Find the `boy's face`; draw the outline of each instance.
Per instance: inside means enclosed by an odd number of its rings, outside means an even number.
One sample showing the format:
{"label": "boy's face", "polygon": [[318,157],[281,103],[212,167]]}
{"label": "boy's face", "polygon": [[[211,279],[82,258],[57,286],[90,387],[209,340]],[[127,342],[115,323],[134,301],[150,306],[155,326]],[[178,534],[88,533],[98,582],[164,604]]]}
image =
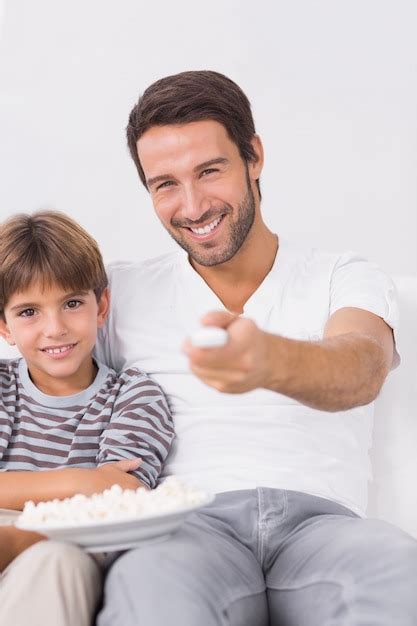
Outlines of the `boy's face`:
{"label": "boy's face", "polygon": [[91,355],[96,339],[97,329],[103,325],[107,315],[109,299],[107,289],[103,293],[98,303],[93,290],[86,292],[69,292],[56,285],[46,287],[42,290],[41,285],[35,283],[25,290],[12,295],[5,308],[5,321],[0,320],[0,333],[10,345],[16,345],[27,363],[32,380],[41,391],[50,395],[70,395],[78,392],[90,385],[94,378],[95,370]]}

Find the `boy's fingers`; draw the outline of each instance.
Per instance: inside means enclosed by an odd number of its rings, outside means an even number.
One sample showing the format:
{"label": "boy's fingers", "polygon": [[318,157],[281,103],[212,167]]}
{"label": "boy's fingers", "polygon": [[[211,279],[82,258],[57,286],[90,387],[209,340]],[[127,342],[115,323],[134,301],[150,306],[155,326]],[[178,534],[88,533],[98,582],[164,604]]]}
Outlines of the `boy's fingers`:
{"label": "boy's fingers", "polygon": [[134,459],[128,459],[119,461],[115,463],[114,464],[115,467],[120,470],[126,472],[133,471],[137,469],[140,465],[142,463],[142,459],[141,458],[138,458]]}

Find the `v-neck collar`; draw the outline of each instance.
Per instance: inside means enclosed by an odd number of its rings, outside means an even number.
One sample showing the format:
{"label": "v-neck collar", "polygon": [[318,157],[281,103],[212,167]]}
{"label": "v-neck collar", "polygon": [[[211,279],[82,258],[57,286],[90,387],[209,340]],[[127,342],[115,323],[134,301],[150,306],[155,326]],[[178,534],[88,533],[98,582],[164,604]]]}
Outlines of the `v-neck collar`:
{"label": "v-neck collar", "polygon": [[[262,282],[245,303],[242,315],[253,319],[268,316],[276,301],[275,295],[280,288],[289,269],[288,258],[288,242],[280,237],[278,250],[272,268]],[[222,302],[215,293],[191,265],[187,253],[182,252],[180,258],[180,285],[182,293],[186,300],[185,305],[189,311],[190,318],[197,320],[210,311],[227,310]],[[187,299],[188,293],[193,295]]]}

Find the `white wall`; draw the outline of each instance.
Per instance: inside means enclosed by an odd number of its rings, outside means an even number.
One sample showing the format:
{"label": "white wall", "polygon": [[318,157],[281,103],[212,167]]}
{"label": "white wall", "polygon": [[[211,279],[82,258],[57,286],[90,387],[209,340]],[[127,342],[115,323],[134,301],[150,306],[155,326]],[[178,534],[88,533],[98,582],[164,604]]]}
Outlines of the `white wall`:
{"label": "white wall", "polygon": [[212,68],[228,74],[244,88],[253,103],[255,118],[266,147],[266,165],[262,181],[265,217],[275,231],[331,249],[353,248],[366,254],[392,273],[417,273],[417,189],[416,180],[417,146],[416,116],[417,100],[417,5],[414,1],[354,0],[347,1],[321,0],[266,1],[216,0],[198,5],[192,0],[156,2],[96,0],[7,0],[0,44],[0,219],[16,211],[28,211],[45,206],[66,210],[90,230],[100,242],[105,258],[141,258],[164,252],[174,245],[154,217],[147,193],[142,189],[125,147],[124,129],[129,111],[140,93],[153,79],[185,69]]}
{"label": "white wall", "polygon": [[[154,217],[148,196],[140,185],[125,146],[124,131],[129,111],[140,93],[153,79],[187,69],[211,68],[226,73],[243,87],[253,104],[257,125],[266,146],[266,166],[262,181],[266,219],[274,230],[332,250],[356,248],[394,274],[417,274],[417,118],[417,3],[413,0],[211,0],[208,4],[187,0],[148,2],[137,0],[6,0],[5,22],[1,26],[2,0],[0,0],[0,220],[17,211],[30,211],[46,205],[67,211],[92,232],[101,244],[105,258],[142,258],[167,251],[173,245]],[[412,531],[408,509],[390,506],[397,484],[391,479],[386,508],[394,521]],[[412,482],[404,472],[404,488],[412,493]],[[4,342],[0,341],[0,357],[8,356]],[[388,471],[394,463],[383,459]]]}

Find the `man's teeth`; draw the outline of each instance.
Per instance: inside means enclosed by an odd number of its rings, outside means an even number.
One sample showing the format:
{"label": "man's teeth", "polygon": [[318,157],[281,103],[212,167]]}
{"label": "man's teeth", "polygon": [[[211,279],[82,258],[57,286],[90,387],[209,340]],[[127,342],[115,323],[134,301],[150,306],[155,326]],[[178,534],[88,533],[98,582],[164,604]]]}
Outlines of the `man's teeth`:
{"label": "man's teeth", "polygon": [[191,229],[193,233],[201,235],[206,234],[210,232],[218,225],[222,218],[223,217],[219,217],[209,224],[204,227],[194,228],[189,228]]}
{"label": "man's teeth", "polygon": [[58,348],[48,348],[44,349],[44,351],[50,354],[58,354],[69,350],[72,346],[72,344],[70,345],[65,346]]}

